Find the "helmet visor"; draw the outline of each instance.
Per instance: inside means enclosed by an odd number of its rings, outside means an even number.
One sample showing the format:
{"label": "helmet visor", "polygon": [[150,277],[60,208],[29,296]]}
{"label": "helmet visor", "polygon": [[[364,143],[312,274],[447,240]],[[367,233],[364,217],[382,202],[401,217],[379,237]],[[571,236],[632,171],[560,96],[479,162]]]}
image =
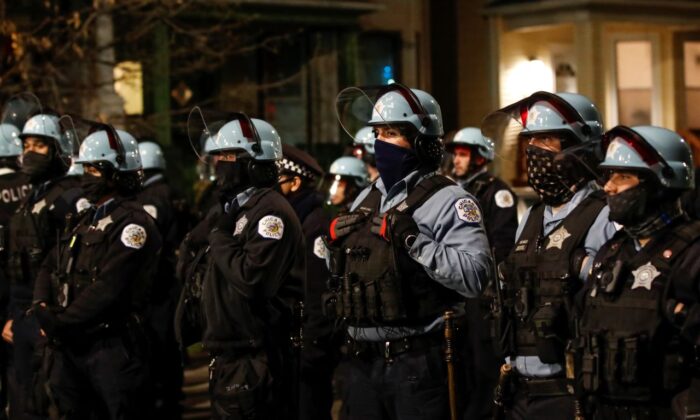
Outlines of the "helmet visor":
{"label": "helmet visor", "polygon": [[187,127],[188,139],[190,146],[197,157],[202,163],[207,163],[207,156],[217,149],[215,140],[218,130],[231,119],[231,114],[221,111],[201,109],[199,106],[194,106],[191,110],[188,116]]}
{"label": "helmet visor", "polygon": [[33,93],[25,92],[13,96],[8,100],[3,109],[1,122],[4,124],[10,124],[16,127],[21,131],[28,119],[35,115],[43,113],[41,102]]}

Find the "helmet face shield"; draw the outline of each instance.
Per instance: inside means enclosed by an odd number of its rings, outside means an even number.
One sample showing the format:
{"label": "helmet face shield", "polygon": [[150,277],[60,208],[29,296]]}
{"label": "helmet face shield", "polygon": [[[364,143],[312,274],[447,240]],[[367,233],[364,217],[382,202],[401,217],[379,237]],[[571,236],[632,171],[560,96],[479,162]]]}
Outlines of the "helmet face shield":
{"label": "helmet face shield", "polygon": [[215,139],[218,131],[229,119],[230,114],[221,111],[203,110],[199,106],[195,106],[191,110],[188,117],[187,126],[188,139],[191,147],[195,154],[201,162],[207,163],[207,158],[210,153],[215,153],[217,150]]}
{"label": "helmet face shield", "polygon": [[33,94],[29,92],[24,92],[11,97],[6,103],[3,108],[1,123],[13,125],[22,131],[27,121],[33,116],[38,115],[43,113],[42,105],[38,98]]}

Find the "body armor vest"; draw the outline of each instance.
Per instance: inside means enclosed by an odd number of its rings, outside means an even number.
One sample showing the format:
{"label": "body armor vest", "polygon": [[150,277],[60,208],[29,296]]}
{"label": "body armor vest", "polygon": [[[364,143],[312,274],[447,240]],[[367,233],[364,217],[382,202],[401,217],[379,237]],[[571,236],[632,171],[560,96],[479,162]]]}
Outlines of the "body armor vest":
{"label": "body armor vest", "polygon": [[678,338],[678,329],[669,321],[674,308],[666,308],[669,288],[676,288],[678,280],[668,278],[676,258],[700,236],[700,222],[682,223],[655,238],[639,251],[635,250],[634,241],[623,232],[619,233],[601,249],[592,272],[590,291],[586,290],[585,302],[580,323],[580,336],[575,342],[581,357],[582,384],[584,391],[598,395],[612,401],[660,401],[668,404],[672,396],[689,385],[694,354],[691,344]]}
{"label": "body armor vest", "polygon": [[506,340],[505,350],[512,355],[530,356],[537,355],[543,363],[562,363],[564,359],[564,345],[571,335],[570,312],[573,295],[580,289],[579,272],[586,254],[583,245],[587,232],[606,203],[601,194],[596,192],[587,197],[555,228],[546,236],[543,232],[543,217],[545,206],[542,202],[533,207],[519,239],[505,263],[506,312],[512,315],[510,336]]}
{"label": "body armor vest", "polygon": [[[423,325],[433,319],[460,299],[457,294],[431,279],[420,264],[411,259],[403,247],[393,246],[382,238],[370,232],[372,218],[380,214],[381,192],[373,186],[370,192],[356,210],[367,216],[364,222],[344,239],[339,248],[342,268],[342,277],[336,287],[336,314],[348,320],[351,325],[356,326],[398,325],[410,327]],[[411,214],[435,193],[447,185],[454,185],[452,181],[442,176],[431,176],[419,182],[403,201],[386,213],[399,212]]]}
{"label": "body armor vest", "polygon": [[53,204],[66,190],[59,184],[50,185],[48,192],[39,199],[34,201],[26,200],[18,208],[10,220],[10,238],[8,262],[8,274],[13,283],[20,284],[32,285],[35,280],[42,263],[50,249],[56,242],[61,232],[55,231],[51,224],[49,212]]}
{"label": "body armor vest", "polygon": [[[57,305],[66,307],[76,300],[87,287],[100,279],[100,263],[104,259],[111,244],[109,240],[114,234],[113,229],[122,226],[125,219],[135,211],[143,211],[142,206],[135,202],[124,201],[119,203],[113,203],[117,207],[98,222],[96,227],[91,222],[95,214],[94,210],[85,212],[79,222],[70,232],[66,232],[61,239],[58,264],[55,271],[52,275],[52,288],[55,292],[54,300]],[[116,312],[105,315],[111,319],[94,320],[96,325],[104,322],[125,321],[133,309],[142,309],[146,304],[148,299],[147,295],[150,288],[151,269],[144,267],[139,279],[133,281],[131,292],[130,307],[115,308]],[[100,222],[111,217],[111,222],[105,226],[100,226]]]}

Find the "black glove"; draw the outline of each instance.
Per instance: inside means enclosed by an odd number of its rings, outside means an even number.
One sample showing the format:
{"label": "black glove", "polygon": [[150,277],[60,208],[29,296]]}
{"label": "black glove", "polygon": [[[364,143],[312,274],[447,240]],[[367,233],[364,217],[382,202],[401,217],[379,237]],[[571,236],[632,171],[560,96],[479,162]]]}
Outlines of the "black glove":
{"label": "black glove", "polygon": [[65,326],[58,317],[57,313],[59,312],[57,309],[37,304],[33,306],[33,311],[41,328],[49,337],[54,338],[60,337],[61,335],[65,334]]}
{"label": "black glove", "polygon": [[396,212],[392,212],[381,216],[375,216],[372,220],[371,232],[381,237],[391,243],[402,246],[407,250],[411,248],[419,232],[418,227],[411,215]]}
{"label": "black glove", "polygon": [[330,244],[343,237],[348,235],[360,226],[367,218],[367,214],[360,212],[353,212],[342,214],[333,219],[330,225],[329,232]]}

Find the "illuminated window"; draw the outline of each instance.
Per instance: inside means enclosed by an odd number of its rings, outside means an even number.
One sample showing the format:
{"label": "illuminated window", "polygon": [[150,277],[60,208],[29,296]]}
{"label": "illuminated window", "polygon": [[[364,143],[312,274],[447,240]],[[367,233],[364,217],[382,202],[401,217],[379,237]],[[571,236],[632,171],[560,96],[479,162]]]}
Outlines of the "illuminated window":
{"label": "illuminated window", "polygon": [[643,40],[634,41],[619,41],[616,45],[616,79],[618,120],[619,124],[630,126],[652,124],[653,77],[652,42]]}
{"label": "illuminated window", "polygon": [[686,111],[686,117],[687,127],[693,129],[700,129],[700,107],[697,105],[700,104],[700,42],[697,41],[693,42],[684,42],[684,67],[685,89]]}
{"label": "illuminated window", "polygon": [[124,101],[124,112],[128,115],[136,115],[143,114],[143,80],[142,67],[141,63],[132,61],[125,61],[119,63],[115,66],[113,71],[114,79],[114,88],[116,92]]}

